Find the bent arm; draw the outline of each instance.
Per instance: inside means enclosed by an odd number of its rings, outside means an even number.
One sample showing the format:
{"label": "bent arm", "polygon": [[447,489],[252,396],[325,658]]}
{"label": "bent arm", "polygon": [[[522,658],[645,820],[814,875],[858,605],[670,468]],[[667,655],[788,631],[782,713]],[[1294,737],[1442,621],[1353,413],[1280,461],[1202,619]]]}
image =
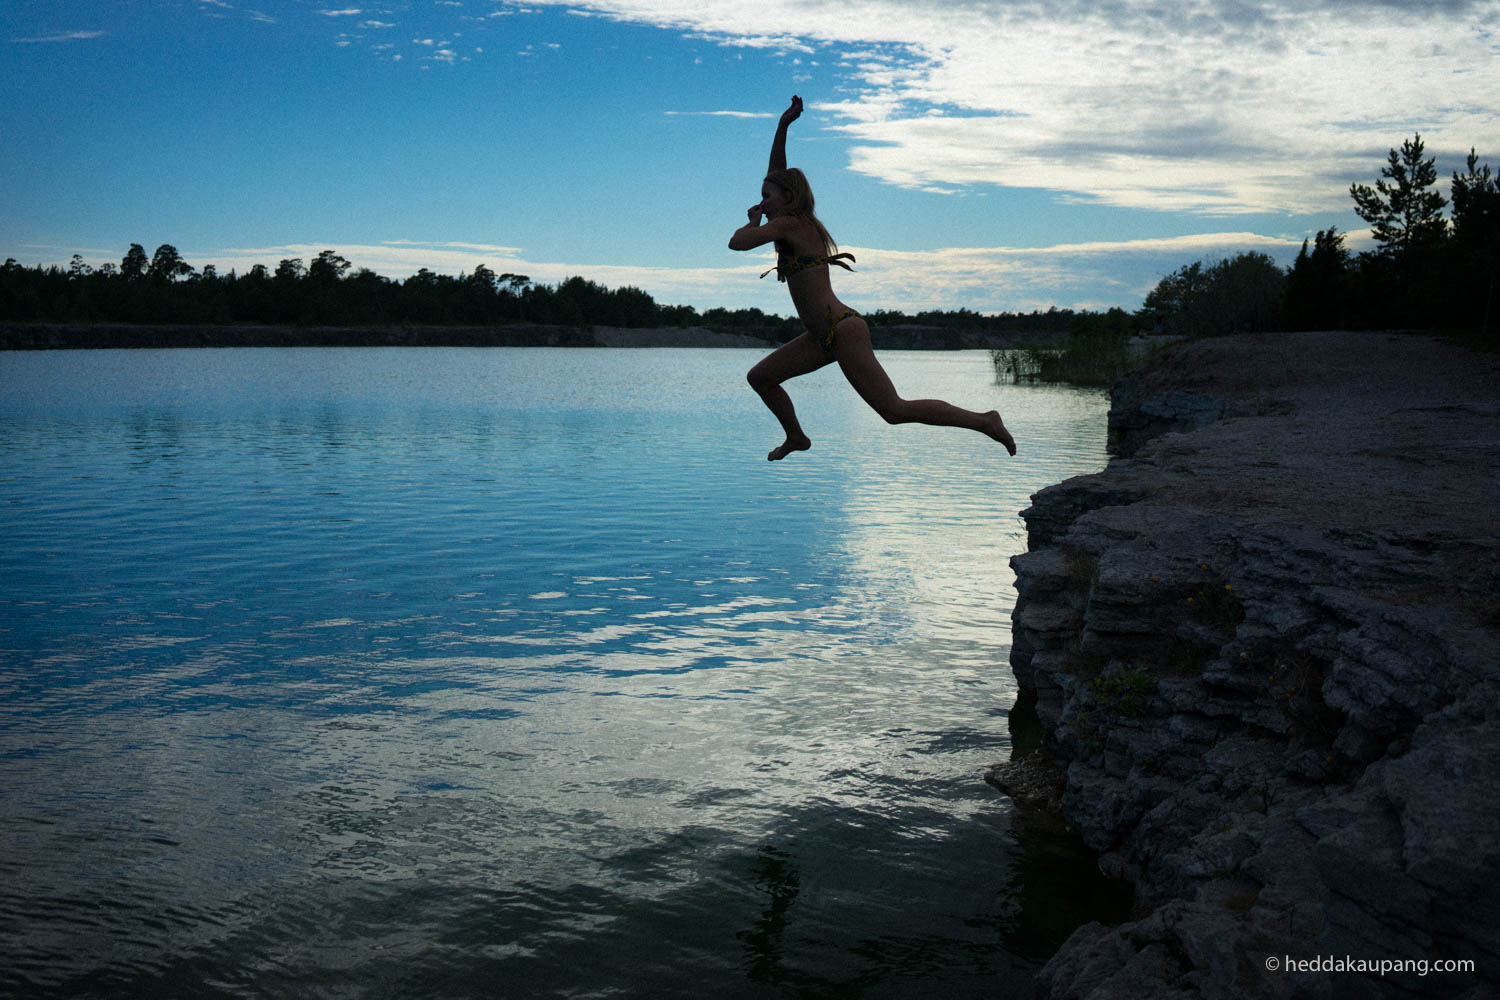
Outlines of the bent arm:
{"label": "bent arm", "polygon": [[791,227],[788,219],[783,217],[770,220],[761,225],[759,207],[755,206],[750,210],[751,216],[749,221],[734,232],[729,241],[729,249],[739,251],[749,250],[788,236]]}
{"label": "bent arm", "polygon": [[774,138],[769,161],[768,172],[785,170],[787,165],[785,150],[788,128],[802,113],[802,102],[800,96],[794,95],[789,107],[781,116]]}

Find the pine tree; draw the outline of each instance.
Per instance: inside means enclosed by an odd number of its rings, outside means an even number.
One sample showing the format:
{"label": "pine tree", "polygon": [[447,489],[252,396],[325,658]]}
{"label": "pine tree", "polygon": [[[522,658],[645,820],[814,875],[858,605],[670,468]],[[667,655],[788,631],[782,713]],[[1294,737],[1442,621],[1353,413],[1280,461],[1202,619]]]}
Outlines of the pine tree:
{"label": "pine tree", "polygon": [[1423,159],[1424,147],[1419,132],[1413,139],[1404,141],[1400,150],[1390,149],[1387,165],[1373,188],[1367,185],[1351,184],[1350,193],[1356,204],[1356,212],[1372,227],[1372,234],[1384,254],[1403,259],[1414,250],[1441,243],[1447,234],[1447,220],[1441,215],[1447,199],[1433,188],[1438,178],[1433,158]]}
{"label": "pine tree", "polygon": [[130,281],[144,279],[149,265],[149,261],[141,245],[132,243],[119,268],[121,276]]}
{"label": "pine tree", "polygon": [[1500,180],[1493,176],[1488,164],[1480,168],[1475,150],[1471,148],[1463,176],[1454,171],[1452,180],[1453,220],[1462,276],[1475,302],[1472,318],[1487,337],[1493,325],[1496,272],[1500,267]]}
{"label": "pine tree", "polygon": [[176,248],[169,244],[162,244],[156,250],[147,269],[147,278],[158,284],[165,284],[192,273],[193,267],[182,260]]}
{"label": "pine tree", "polygon": [[1293,328],[1318,330],[1339,328],[1345,324],[1345,300],[1350,256],[1344,245],[1344,235],[1331,228],[1317,232],[1310,253],[1308,241],[1304,240],[1301,251],[1287,274],[1287,318]]}

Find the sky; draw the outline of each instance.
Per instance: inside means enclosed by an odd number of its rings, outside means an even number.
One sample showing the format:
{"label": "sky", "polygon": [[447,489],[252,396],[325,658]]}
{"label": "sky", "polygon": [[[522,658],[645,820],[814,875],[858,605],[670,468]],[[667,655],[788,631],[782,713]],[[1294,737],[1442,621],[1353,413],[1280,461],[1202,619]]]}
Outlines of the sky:
{"label": "sky", "polygon": [[648,291],[660,303],[792,312],[783,286],[756,276],[772,262],[769,247],[737,254],[726,243],[758,196],[776,120],[795,92],[807,105],[788,142],[788,161],[808,173],[822,221],[859,263],[834,277],[839,296],[858,310],[1136,308],[1161,277],[1188,263],[1259,250],[1288,265],[1306,237],[1335,225],[1356,251],[1371,245],[1347,191],[1351,182],[1374,183],[1390,149],[1419,132],[1439,168],[1442,192],[1470,149],[1500,167],[1500,0],[1178,0],[758,0],[527,0],[8,0],[0,9],[0,254],[24,265],[119,262],[131,244],[172,244],[189,264],[240,270],[333,249],[356,266],[400,279],[422,268],[455,276],[481,265],[551,284],[573,275]]}

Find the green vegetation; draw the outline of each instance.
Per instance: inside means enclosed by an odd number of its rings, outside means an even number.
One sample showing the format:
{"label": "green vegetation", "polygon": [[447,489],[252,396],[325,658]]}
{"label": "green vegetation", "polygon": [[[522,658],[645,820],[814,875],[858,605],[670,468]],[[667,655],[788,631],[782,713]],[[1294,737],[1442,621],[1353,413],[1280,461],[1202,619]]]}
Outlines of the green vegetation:
{"label": "green vegetation", "polygon": [[1121,309],[1115,308],[1105,313],[1079,313],[1072,316],[1065,341],[1060,345],[1035,345],[991,350],[991,358],[999,380],[1010,382],[1067,382],[1078,385],[1109,386],[1129,368],[1132,357],[1129,343],[1136,321]]}
{"label": "green vegetation", "polygon": [[1350,193],[1356,204],[1356,211],[1372,228],[1372,235],[1382,249],[1398,256],[1405,256],[1422,249],[1440,245],[1447,236],[1447,222],[1440,214],[1446,202],[1441,194],[1431,189],[1438,179],[1433,159],[1423,160],[1424,147],[1419,134],[1411,140],[1404,141],[1399,151],[1393,148],[1389,153],[1388,162],[1374,188],[1357,183],[1351,184]]}
{"label": "green vegetation", "polygon": [[1245,253],[1224,262],[1190,264],[1165,277],[1145,299],[1143,311],[1165,332],[1193,336],[1264,330],[1401,329],[1462,331],[1468,343],[1493,349],[1500,346],[1494,319],[1494,278],[1500,259],[1500,184],[1471,148],[1464,173],[1453,172],[1451,183],[1452,220],[1441,214],[1449,202],[1436,188],[1438,175],[1419,134],[1392,150],[1374,186],[1355,183],[1349,188],[1357,214],[1369,224],[1377,247],[1354,257],[1344,246],[1345,235],[1332,228],[1318,232],[1284,273],[1264,254]]}
{"label": "green vegetation", "polygon": [[1157,319],[1163,333],[1179,336],[1207,336],[1278,329],[1283,318],[1287,277],[1268,255],[1255,252],[1246,252],[1232,258],[1207,265],[1197,261],[1168,274],[1145,299],[1142,312]]}
{"label": "green vegetation", "polygon": [[1231,633],[1244,620],[1245,610],[1232,585],[1208,569],[1206,564],[1199,567],[1210,574],[1185,600],[1192,618],[1202,624]]}
{"label": "green vegetation", "polygon": [[[323,251],[308,265],[301,258],[282,259],[273,271],[258,263],[243,274],[220,275],[212,264],[196,270],[170,245],[160,246],[149,260],[140,244],[133,244],[117,267],[109,263],[96,270],[75,255],[69,268],[25,268],[8,259],[0,272],[0,320],[78,323],[103,322],[182,324],[230,324],[239,323],[325,325],[447,324],[486,325],[514,322],[571,325],[595,324],[624,326],[687,325],[703,321],[691,308],[660,306],[642,290],[630,286],[611,290],[576,276],[554,286],[535,283],[526,275],[494,272],[483,265],[456,278],[422,270],[403,281],[393,281],[365,268],[351,271],[351,263],[330,249]],[[774,325],[776,320],[749,309],[741,319]]]}
{"label": "green vegetation", "polygon": [[[1474,348],[1500,349],[1495,326],[1495,279],[1500,267],[1500,181],[1471,149],[1464,173],[1452,173],[1451,200],[1436,190],[1437,171],[1418,134],[1391,152],[1374,185],[1351,184],[1356,212],[1371,225],[1377,248],[1352,256],[1336,228],[1319,231],[1285,270],[1262,252],[1245,252],[1224,260],[1191,262],[1163,277],[1135,313],[1059,310],[983,315],[966,309],[909,314],[884,309],[865,315],[873,329],[902,326],[1003,335],[1022,347],[991,352],[998,377],[1012,381],[1058,381],[1107,386],[1133,362],[1131,339],[1140,335],[1195,336],[1288,329],[1438,329]],[[167,243],[150,255],[134,243],[119,263],[93,268],[75,254],[69,267],[24,267],[9,258],[0,269],[0,322],[346,326],[491,326],[514,323],[568,326],[703,327],[785,340],[800,330],[798,321],[752,309],[707,309],[660,304],[638,287],[611,289],[577,276],[553,286],[479,265],[472,274],[440,275],[424,269],[402,281],[391,280],[325,249],[310,264],[297,257],[220,276],[212,265],[195,268]]]}
{"label": "green vegetation", "polygon": [[1158,682],[1149,670],[1141,666],[1121,665],[1118,669],[1102,674],[1085,682],[1095,701],[1101,709],[1114,716],[1129,718],[1141,718],[1148,713],[1151,702],[1157,691]]}
{"label": "green vegetation", "polygon": [[[183,260],[175,247],[163,244],[149,257],[141,245],[133,243],[119,263],[93,268],[75,254],[70,267],[23,267],[11,258],[0,269],[0,322],[191,324],[202,325],[247,324],[372,327],[402,325],[435,326],[488,326],[517,323],[580,327],[597,325],[633,328],[699,326],[784,340],[800,333],[800,322],[752,308],[735,310],[662,305],[638,287],[610,288],[580,277],[571,277],[554,286],[535,282],[527,275],[495,272],[481,263],[472,274],[438,275],[424,268],[405,280],[392,280],[365,268],[356,269],[334,250],[324,250],[308,264],[300,258],[282,259],[273,270],[259,263],[243,273],[220,274],[212,264],[197,268]],[[1093,314],[1054,310],[984,315],[965,309],[911,314],[881,309],[865,316],[872,327],[914,326],[942,330],[1060,338],[1075,321]]]}
{"label": "green vegetation", "polygon": [[1144,334],[1192,337],[1279,330],[1418,329],[1439,331],[1467,347],[1500,351],[1495,314],[1495,279],[1500,267],[1500,181],[1471,148],[1464,173],[1452,173],[1451,220],[1441,214],[1450,201],[1437,191],[1438,174],[1419,134],[1391,151],[1375,185],[1351,184],[1355,210],[1370,226],[1377,248],[1355,256],[1345,248],[1345,235],[1330,227],[1304,243],[1294,263],[1283,271],[1267,254],[1249,251],[1224,260],[1189,263],[1162,278],[1128,322],[1108,323],[1100,316],[1085,313],[1063,347],[1036,347],[991,351],[998,378],[1010,381],[1067,381],[1082,384],[1108,384],[1130,364],[1129,337]]}

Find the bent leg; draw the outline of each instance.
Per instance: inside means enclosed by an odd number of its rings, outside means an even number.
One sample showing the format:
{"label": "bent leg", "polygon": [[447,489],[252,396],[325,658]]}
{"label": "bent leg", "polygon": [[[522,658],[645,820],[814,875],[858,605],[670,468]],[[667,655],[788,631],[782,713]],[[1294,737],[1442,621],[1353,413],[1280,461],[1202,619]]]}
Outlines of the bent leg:
{"label": "bent leg", "polygon": [[786,436],[785,442],[767,455],[769,461],[780,460],[791,452],[811,448],[811,442],[800,426],[790,397],[782,387],[783,382],[819,369],[830,363],[832,359],[812,335],[806,331],[764,358],[749,371],[747,380],[781,424]]}
{"label": "bent leg", "polygon": [[847,318],[838,325],[835,335],[835,354],[844,375],[857,392],[883,419],[892,424],[915,422],[931,425],[964,427],[984,433],[1003,445],[1012,456],[1016,453],[1014,440],[1005,427],[997,411],[982,413],[961,408],[940,399],[905,400],[901,397],[873,352],[868,327],[862,317]]}

